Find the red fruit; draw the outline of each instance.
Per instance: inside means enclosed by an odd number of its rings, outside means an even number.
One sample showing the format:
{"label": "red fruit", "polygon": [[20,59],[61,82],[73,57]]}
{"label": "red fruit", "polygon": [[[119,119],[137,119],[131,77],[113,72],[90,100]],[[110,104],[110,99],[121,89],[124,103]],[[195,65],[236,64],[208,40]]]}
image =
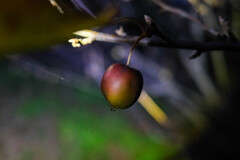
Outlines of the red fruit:
{"label": "red fruit", "polygon": [[135,103],[139,97],[142,90],[143,84],[143,78],[141,72],[135,69],[122,64],[117,63],[119,64],[114,64],[109,67],[105,72],[102,78],[101,83],[101,89],[103,94],[110,105],[115,109],[124,109],[129,107]]}

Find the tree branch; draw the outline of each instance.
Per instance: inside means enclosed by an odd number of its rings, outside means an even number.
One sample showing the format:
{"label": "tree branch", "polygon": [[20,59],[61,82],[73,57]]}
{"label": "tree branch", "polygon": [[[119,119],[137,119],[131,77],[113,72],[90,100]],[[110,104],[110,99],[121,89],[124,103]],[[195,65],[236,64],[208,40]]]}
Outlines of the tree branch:
{"label": "tree branch", "polygon": [[149,40],[149,42],[147,44],[150,46],[155,46],[167,48],[188,49],[191,50],[211,51],[218,50],[231,51],[240,52],[240,42],[202,42],[198,41],[180,40],[174,40],[174,45],[170,45],[160,39],[156,39],[154,40]]}
{"label": "tree branch", "polygon": [[[185,40],[180,40],[171,38],[158,27],[154,20],[152,20],[149,16],[145,15],[144,17],[147,24],[146,29],[143,28],[143,24],[142,24],[137,20],[133,18],[120,18],[120,23],[123,19],[123,21],[128,20],[137,23],[142,30],[143,31],[142,35],[140,39],[138,37],[134,36],[125,36],[125,37],[113,35],[114,34],[108,34],[94,31],[90,30],[84,30],[73,33],[84,38],[79,39],[75,38],[74,39],[70,39],[69,42],[72,43],[73,47],[80,47],[80,46],[92,43],[94,41],[99,41],[115,43],[134,43],[134,47],[138,42],[138,45],[153,46],[161,47],[166,48],[172,48],[181,49],[196,50],[196,53],[189,58],[191,59],[195,58],[199,56],[204,52],[217,50],[230,51],[240,52],[240,41],[237,40],[233,41],[227,41],[223,40],[212,42],[199,41]],[[151,38],[153,34],[154,35],[155,35],[159,37],[160,38]],[[144,39],[141,39],[145,37],[148,37]]]}
{"label": "tree branch", "polygon": [[[220,50],[229,51],[240,52],[240,42],[230,42],[226,41],[208,42],[199,41],[183,40],[175,40],[171,39],[171,43],[169,43],[161,38],[143,38],[138,44],[138,45],[147,46],[151,46],[167,48],[183,49],[194,50],[199,50],[203,52],[208,51]],[[85,30],[81,31],[74,33],[79,36],[86,37],[82,39],[77,39],[77,38],[69,40],[70,44],[71,42],[73,46],[80,47],[78,46],[89,44],[82,40],[88,39],[91,39],[91,44],[93,40],[94,41],[99,41],[111,43],[126,43],[131,44],[135,42],[138,38],[137,36],[130,36],[122,37],[111,34],[108,34],[94,31],[90,30]],[[78,43],[82,43],[81,45]],[[75,45],[78,44],[80,45]]]}
{"label": "tree branch", "polygon": [[211,34],[215,36],[219,35],[218,34],[218,32],[213,29],[210,28],[202,22],[200,21],[195,17],[182,10],[181,9],[170,6],[160,0],[150,0],[152,1],[160,7],[165,11],[167,11],[175,14],[184,18],[188,19],[197,23],[206,31]]}

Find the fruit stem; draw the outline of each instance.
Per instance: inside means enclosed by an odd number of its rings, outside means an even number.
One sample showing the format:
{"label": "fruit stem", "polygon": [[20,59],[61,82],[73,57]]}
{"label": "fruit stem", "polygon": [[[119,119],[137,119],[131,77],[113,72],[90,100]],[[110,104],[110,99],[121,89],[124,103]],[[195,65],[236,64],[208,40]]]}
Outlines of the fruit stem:
{"label": "fruit stem", "polygon": [[132,47],[128,57],[127,64],[126,65],[128,66],[130,62],[131,56],[135,47],[138,43],[139,41],[145,37],[146,37],[146,34],[144,33],[142,33],[134,43]]}

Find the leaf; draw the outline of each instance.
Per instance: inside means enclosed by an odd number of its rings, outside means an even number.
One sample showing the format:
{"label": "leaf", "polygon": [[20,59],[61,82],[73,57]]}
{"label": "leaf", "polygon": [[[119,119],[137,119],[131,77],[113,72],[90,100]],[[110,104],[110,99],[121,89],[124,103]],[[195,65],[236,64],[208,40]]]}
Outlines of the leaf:
{"label": "leaf", "polygon": [[98,17],[98,19],[95,19],[87,15],[76,10],[72,4],[67,1],[64,3],[59,3],[63,10],[64,14],[59,13],[59,12],[56,8],[52,6],[50,2],[46,0],[42,1],[23,0],[19,1],[13,0],[9,0],[1,2],[0,9],[0,55],[21,51],[34,50],[48,47],[54,44],[68,41],[68,39],[72,37],[72,32],[83,29],[104,25],[115,15],[116,11],[112,9],[108,9],[101,13]]}
{"label": "leaf", "polygon": [[82,10],[83,10],[93,17],[96,18],[96,16],[91,12],[93,11],[89,11],[91,10],[84,4],[82,0],[71,0],[74,5],[75,5],[77,9]]}

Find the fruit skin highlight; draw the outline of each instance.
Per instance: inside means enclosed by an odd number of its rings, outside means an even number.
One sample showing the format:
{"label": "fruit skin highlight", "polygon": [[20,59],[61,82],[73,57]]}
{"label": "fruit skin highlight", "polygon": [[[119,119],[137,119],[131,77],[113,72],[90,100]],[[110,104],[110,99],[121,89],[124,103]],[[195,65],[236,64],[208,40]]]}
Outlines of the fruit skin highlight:
{"label": "fruit skin highlight", "polygon": [[111,65],[105,72],[102,78],[101,83],[101,90],[106,99],[113,109],[124,109],[128,108],[136,102],[140,95],[143,87],[143,77],[140,71],[137,70],[128,66],[118,63]]}

